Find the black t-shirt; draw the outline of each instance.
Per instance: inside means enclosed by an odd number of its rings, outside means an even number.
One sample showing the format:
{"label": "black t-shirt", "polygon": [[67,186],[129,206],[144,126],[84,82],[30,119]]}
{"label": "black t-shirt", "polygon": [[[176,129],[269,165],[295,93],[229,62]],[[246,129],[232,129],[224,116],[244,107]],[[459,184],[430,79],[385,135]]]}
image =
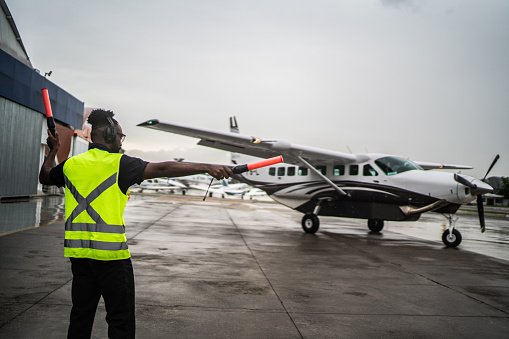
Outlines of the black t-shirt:
{"label": "black t-shirt", "polygon": [[[118,184],[122,192],[126,194],[129,187],[136,183],[139,184],[142,182],[142,175],[148,163],[138,158],[123,155],[120,160]],[[63,170],[66,159],[50,171],[50,178],[52,183],[58,187],[63,187],[65,184]],[[111,152],[106,146],[95,143],[90,144],[89,149],[97,148]]]}

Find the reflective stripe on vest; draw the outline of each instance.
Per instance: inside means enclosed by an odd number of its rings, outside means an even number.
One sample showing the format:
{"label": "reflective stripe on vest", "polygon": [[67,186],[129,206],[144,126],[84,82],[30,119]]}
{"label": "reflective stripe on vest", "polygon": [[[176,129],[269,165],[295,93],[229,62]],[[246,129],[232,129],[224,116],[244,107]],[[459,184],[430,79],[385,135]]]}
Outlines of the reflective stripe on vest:
{"label": "reflective stripe on vest", "polygon": [[[66,257],[90,258],[100,260],[112,260],[125,259],[130,257],[125,235],[125,228],[123,224],[122,212],[125,205],[125,196],[117,186],[118,167],[119,158],[112,158],[113,154],[96,152],[88,155],[84,153],[80,157],[68,159],[70,166],[68,174],[64,164],[64,177],[66,188],[66,204],[71,203],[66,211],[65,234],[64,244]],[[99,161],[107,158],[111,160],[102,162],[101,173],[116,171],[101,183],[93,173],[87,173],[87,168],[82,166],[81,158],[87,161],[91,159]],[[120,206],[111,210],[103,207],[118,200],[122,203],[113,206]],[[74,177],[79,184],[77,188],[68,176]],[[85,174],[91,175],[90,180],[83,180]],[[111,188],[110,193],[102,194]],[[85,196],[81,192],[90,192]],[[74,202],[78,203],[74,208]],[[98,211],[102,211],[103,217]],[[109,220],[110,224],[104,221]],[[91,204],[96,201],[94,206]],[[117,160],[112,162],[111,159]]]}

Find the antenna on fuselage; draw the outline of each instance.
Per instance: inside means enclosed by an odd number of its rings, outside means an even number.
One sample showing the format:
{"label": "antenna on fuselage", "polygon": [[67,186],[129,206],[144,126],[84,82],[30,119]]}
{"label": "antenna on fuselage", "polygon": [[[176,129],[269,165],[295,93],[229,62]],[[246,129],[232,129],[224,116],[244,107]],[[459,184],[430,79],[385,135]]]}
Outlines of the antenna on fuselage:
{"label": "antenna on fuselage", "polygon": [[350,154],[354,154],[353,153],[348,145],[346,145],[347,148],[350,153]]}

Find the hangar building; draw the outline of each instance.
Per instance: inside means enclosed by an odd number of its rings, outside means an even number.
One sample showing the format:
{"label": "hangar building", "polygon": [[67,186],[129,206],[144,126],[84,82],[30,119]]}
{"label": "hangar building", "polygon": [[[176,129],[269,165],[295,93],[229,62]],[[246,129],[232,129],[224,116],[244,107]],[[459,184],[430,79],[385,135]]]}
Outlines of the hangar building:
{"label": "hangar building", "polygon": [[72,155],[81,153],[87,149],[88,142],[76,135],[75,129],[81,130],[83,125],[84,103],[49,80],[33,67],[24,46],[13,18],[4,0],[0,0],[0,155],[0,199],[19,197],[29,197],[42,192],[44,188],[38,182],[39,169],[44,159],[47,133],[44,104],[41,89],[47,87],[50,97],[52,110],[62,145],[57,156],[59,162]]}

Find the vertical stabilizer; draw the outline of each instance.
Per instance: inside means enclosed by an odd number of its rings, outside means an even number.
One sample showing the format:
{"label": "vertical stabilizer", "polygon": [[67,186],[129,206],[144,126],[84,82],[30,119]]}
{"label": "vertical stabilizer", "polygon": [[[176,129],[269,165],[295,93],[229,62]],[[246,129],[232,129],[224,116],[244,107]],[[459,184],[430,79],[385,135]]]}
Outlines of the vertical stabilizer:
{"label": "vertical stabilizer", "polygon": [[239,130],[236,118],[236,116],[232,116],[234,117],[230,117],[230,132],[239,134]]}
{"label": "vertical stabilizer", "polygon": [[[254,157],[232,152],[231,155],[231,160],[233,164],[242,164],[252,162],[256,160],[259,160],[259,158]],[[232,116],[231,118],[230,116],[230,132],[239,134],[240,132],[238,124],[236,118],[236,116]]]}

